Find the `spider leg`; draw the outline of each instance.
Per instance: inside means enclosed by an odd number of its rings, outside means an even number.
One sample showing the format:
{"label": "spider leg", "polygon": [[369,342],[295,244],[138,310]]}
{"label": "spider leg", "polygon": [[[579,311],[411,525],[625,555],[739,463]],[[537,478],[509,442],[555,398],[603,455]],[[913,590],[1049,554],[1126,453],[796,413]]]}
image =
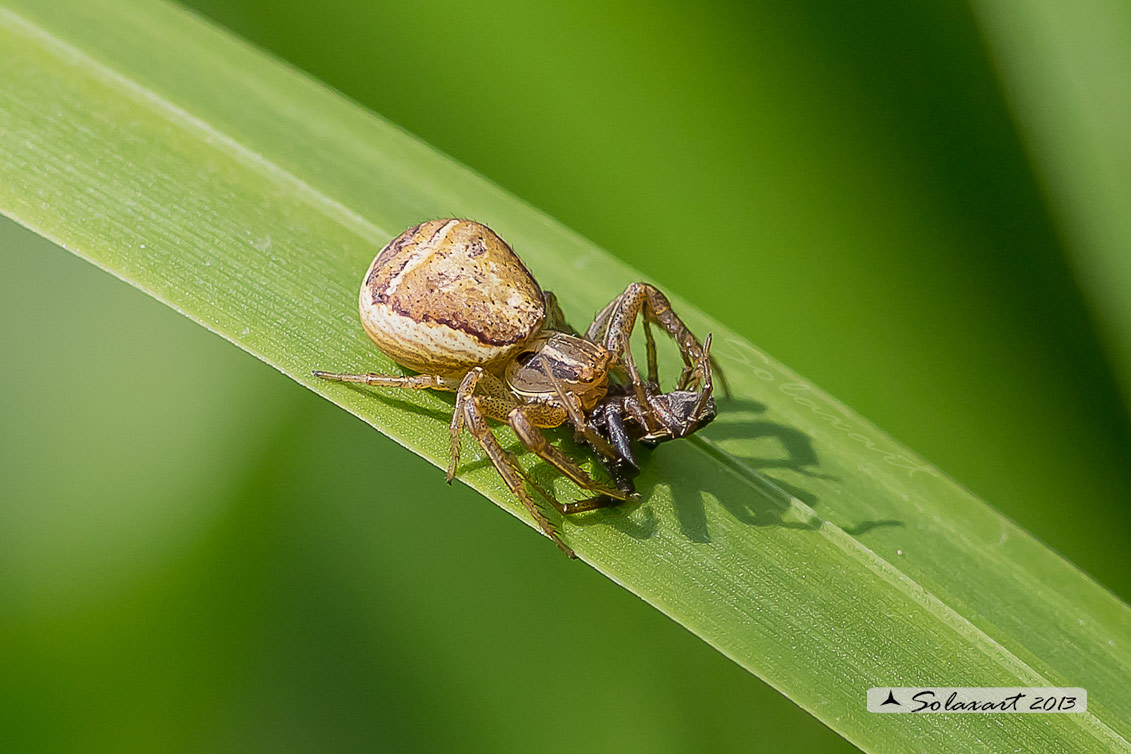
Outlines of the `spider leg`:
{"label": "spider leg", "polygon": [[[646,391],[632,354],[630,344],[630,337],[637,318],[643,307],[646,296],[641,283],[633,283],[628,286],[623,293],[608,304],[596,317],[587,332],[587,337],[595,342],[600,343],[617,355],[620,365],[627,373],[628,379],[636,399],[641,405],[648,405]],[[648,353],[650,360],[654,354],[654,340],[651,341]],[[649,373],[650,380],[656,375]]]}
{"label": "spider leg", "polygon": [[[601,495],[620,500],[624,500],[624,494],[593,479],[588,473],[562,452],[547,441],[544,435],[535,425],[537,413],[541,407],[528,404],[518,406],[510,412],[507,422],[521,442],[531,451],[569,478],[581,488],[594,491]],[[550,495],[549,500],[561,512],[565,513],[565,506]]]}
{"label": "spider leg", "polygon": [[[624,502],[623,500],[600,495],[577,501],[562,503],[544,489],[528,474],[519,467],[519,471],[530,485],[545,499],[553,504],[558,511],[564,515],[569,515],[616,506]],[[632,488],[630,496],[635,497],[636,493],[633,485],[629,479],[628,484]]]}
{"label": "spider leg", "polygon": [[[633,383],[640,383],[641,379],[631,355],[629,340],[637,317],[643,314],[644,322],[658,325],[669,335],[679,348],[685,367],[678,384],[677,389],[687,389],[692,385],[691,378],[703,356],[700,342],[681,319],[672,310],[670,302],[662,292],[648,283],[632,283],[625,290],[610,306],[599,315],[590,332],[603,336],[603,346],[623,356],[624,365]],[[653,378],[651,360],[655,351],[649,347],[649,380]],[[644,400],[643,389],[633,386],[639,400]],[[716,363],[712,365],[722,382],[723,377]]]}
{"label": "spider leg", "polygon": [[623,292],[610,316],[606,333],[606,347],[621,352],[629,350],[629,338],[638,316],[642,314],[645,320],[654,322],[662,327],[677,344],[685,364],[691,366],[700,354],[700,344],[683,322],[673,313],[667,297],[652,285],[645,283],[632,283]]}
{"label": "spider leg", "polygon": [[698,366],[701,372],[701,387],[699,398],[688,426],[694,426],[705,409],[713,391],[713,385],[710,352],[712,340],[712,334],[708,333],[702,344],[702,357]]}
{"label": "spider leg", "polygon": [[580,500],[563,503],[559,503],[558,510],[564,515],[572,515],[585,512],[618,506],[624,502],[624,500],[606,495],[599,495]]}
{"label": "spider leg", "polygon": [[554,388],[557,398],[562,405],[571,424],[575,430],[575,434],[579,434],[600,454],[609,458],[617,457],[618,453],[603,437],[590,427],[589,423],[576,396],[566,391],[559,380],[550,369],[543,369],[544,373]]}
{"label": "spider leg", "polygon": [[[456,378],[432,374],[420,374],[408,376],[398,376],[369,373],[354,374],[348,373],[332,373],[319,370],[315,370],[311,373],[316,377],[331,381],[363,384],[373,386],[389,387],[418,390],[425,389],[434,389],[460,393],[462,383]],[[458,409],[453,415],[451,433],[452,439],[450,445],[451,459],[448,471],[447,481],[451,483],[459,456],[459,433],[462,422],[462,414]]]}
{"label": "spider leg", "polygon": [[620,300],[619,296],[608,303],[596,316],[588,329],[586,333],[586,339],[592,342],[599,343],[603,342],[607,331],[608,321],[614,308]]}
{"label": "spider leg", "polygon": [[[470,434],[476,439],[507,486],[520,501],[544,533],[569,557],[575,558],[576,554],[562,541],[554,527],[531,497],[524,484],[527,475],[522,471],[513,455],[503,447],[487,425],[485,413],[484,398],[473,393],[477,382],[488,374],[477,366],[462,381],[457,398],[457,413],[463,417],[459,424],[461,428],[465,426]],[[458,433],[455,437],[458,446]]]}
{"label": "spider leg", "polygon": [[[621,451],[621,457],[607,457],[599,455],[599,459],[625,499],[635,499],[638,495],[633,479],[640,473],[629,445],[630,441],[616,412],[610,409],[609,413],[610,417],[617,416],[616,423],[609,421],[609,431],[614,443]],[[563,515],[567,515],[616,506],[624,501],[604,494],[592,497],[564,504],[558,507]]]}
{"label": "spider leg", "polygon": [[[460,435],[467,418],[467,411],[473,397],[475,409],[488,417],[504,421],[517,403],[506,389],[502,381],[481,367],[475,367],[466,374],[457,389],[456,403],[449,430],[449,463],[446,480],[450,484],[454,478],[461,453]],[[485,394],[476,396],[474,391],[482,384]]]}
{"label": "spider leg", "polygon": [[681,376],[681,381],[684,386],[679,389],[686,389],[693,384],[690,378],[697,372],[699,376],[699,383],[701,387],[708,387],[707,393],[709,398],[710,393],[713,388],[712,381],[712,374],[718,378],[724,395],[729,397],[731,393],[724,374],[715,359],[710,353],[710,342],[712,338],[712,333],[708,333],[702,344],[702,358],[692,367],[685,367]]}
{"label": "spider leg", "polygon": [[458,390],[459,381],[454,378],[431,374],[420,374],[408,376],[397,376],[372,373],[355,374],[343,373],[332,373],[314,369],[313,376],[330,381],[364,384],[374,386],[392,387],[408,389],[434,389],[454,392]]}
{"label": "spider leg", "polygon": [[546,316],[543,324],[544,329],[567,333],[573,335],[579,335],[573,327],[569,325],[562,311],[555,294],[550,291],[544,291],[543,295],[545,303]]}
{"label": "spider leg", "polygon": [[[633,499],[639,497],[633,480],[640,472],[636,459],[631,447],[631,438],[624,424],[621,414],[624,409],[624,399],[603,404],[597,410],[603,420],[610,444],[616,449],[617,454],[613,456],[597,455],[609,476],[626,499]],[[568,504],[568,510],[562,511],[568,514],[614,506],[620,503],[620,500],[604,495],[600,495]]]}
{"label": "spider leg", "polygon": [[649,381],[658,385],[659,380],[658,373],[656,346],[648,319],[644,319],[643,324],[646,346],[648,377]]}

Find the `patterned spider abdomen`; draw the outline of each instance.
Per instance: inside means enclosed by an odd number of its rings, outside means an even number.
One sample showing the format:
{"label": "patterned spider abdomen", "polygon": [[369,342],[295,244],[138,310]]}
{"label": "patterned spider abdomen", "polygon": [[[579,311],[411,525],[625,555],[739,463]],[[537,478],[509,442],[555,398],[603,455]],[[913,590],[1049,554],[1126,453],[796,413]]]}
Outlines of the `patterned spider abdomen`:
{"label": "patterned spider abdomen", "polygon": [[374,260],[364,278],[359,300],[362,325],[375,344],[398,363],[416,371],[445,375],[463,374],[476,365],[496,369],[539,332],[546,314],[543,293],[534,278],[510,247],[488,227],[468,219],[439,219],[412,227],[387,244]]}

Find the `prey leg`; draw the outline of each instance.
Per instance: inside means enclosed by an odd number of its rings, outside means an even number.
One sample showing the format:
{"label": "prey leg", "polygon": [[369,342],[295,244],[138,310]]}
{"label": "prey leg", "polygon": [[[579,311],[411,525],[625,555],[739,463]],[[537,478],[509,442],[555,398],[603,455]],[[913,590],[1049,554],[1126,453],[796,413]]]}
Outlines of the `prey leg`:
{"label": "prey leg", "polygon": [[[544,436],[527,415],[535,407],[525,406],[517,406],[509,415],[507,421],[523,445],[566,476],[583,489],[590,490],[617,500],[624,500],[624,494],[595,480],[583,469],[558,449],[548,442]],[[562,504],[550,495],[549,499],[560,512],[565,513],[567,504]]]}

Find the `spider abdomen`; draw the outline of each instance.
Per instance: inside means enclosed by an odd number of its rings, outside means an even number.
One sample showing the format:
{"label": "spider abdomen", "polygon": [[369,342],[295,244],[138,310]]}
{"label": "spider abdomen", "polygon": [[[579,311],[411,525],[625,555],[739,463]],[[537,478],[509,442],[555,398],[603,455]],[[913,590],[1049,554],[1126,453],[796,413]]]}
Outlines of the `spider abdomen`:
{"label": "spider abdomen", "polygon": [[376,345],[398,363],[416,371],[450,375],[465,373],[475,365],[490,369],[502,364],[540,331],[546,313],[543,292],[523,263],[504,241],[485,225],[469,220],[445,219],[429,221],[409,229],[381,249],[365,276],[358,301],[363,328]]}

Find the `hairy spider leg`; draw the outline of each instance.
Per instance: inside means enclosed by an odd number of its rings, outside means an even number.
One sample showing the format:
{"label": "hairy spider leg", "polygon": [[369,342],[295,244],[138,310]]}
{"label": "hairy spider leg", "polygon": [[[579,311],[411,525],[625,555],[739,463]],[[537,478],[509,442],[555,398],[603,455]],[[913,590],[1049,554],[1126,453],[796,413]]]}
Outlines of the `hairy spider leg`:
{"label": "hairy spider leg", "polygon": [[596,343],[602,343],[605,339],[605,335],[607,331],[609,318],[614,308],[618,303],[621,297],[619,296],[612,300],[597,314],[587,330],[585,338],[590,341]]}
{"label": "hairy spider leg", "polygon": [[709,332],[702,343],[702,356],[698,365],[701,376],[701,386],[698,402],[693,413],[693,421],[688,423],[688,427],[694,426],[704,411],[713,391],[713,384],[710,352],[713,335]]}
{"label": "hairy spider leg", "polygon": [[[670,427],[670,417],[660,402],[649,400],[649,394],[636,366],[630,344],[630,337],[638,316],[643,315],[648,362],[649,382],[658,386],[656,363],[655,342],[648,327],[650,321],[661,325],[677,344],[685,366],[677,386],[681,391],[688,385],[693,362],[702,354],[699,342],[682,321],[672,312],[669,301],[657,288],[645,283],[632,283],[615,299],[599,313],[586,334],[617,354],[627,372],[632,389],[638,402],[656,414],[655,419]],[[649,416],[647,424],[651,430],[656,428],[654,418]]]}
{"label": "hairy spider leg", "polygon": [[571,423],[575,430],[575,436],[579,434],[600,454],[610,458],[617,457],[617,452],[606,440],[590,427],[579,401],[574,395],[565,390],[557,376],[548,368],[543,368],[543,372],[549,380],[555,391],[556,396],[563,406]]}
{"label": "hairy spider leg", "polygon": [[[488,426],[482,409],[488,405],[481,396],[474,395],[475,386],[487,373],[480,367],[474,367],[464,378],[459,387],[455,414],[452,425],[454,448],[458,447],[459,429],[466,425],[468,431],[478,442],[506,485],[519,500],[544,533],[569,557],[575,558],[576,554],[561,539],[552,524],[530,496],[524,484],[525,475],[512,455],[501,445]],[[454,473],[458,451],[453,449],[453,458],[449,468],[449,482]]]}
{"label": "hairy spider leg", "polygon": [[[465,428],[482,447],[512,493],[516,495],[542,529],[567,555],[574,556],[530,496],[522,482],[524,478],[563,515],[614,505],[625,498],[623,493],[594,480],[588,473],[546,440],[539,427],[556,427],[565,421],[566,413],[563,408],[544,404],[523,404],[513,398],[499,379],[480,367],[474,367],[463,379],[457,391],[456,406],[450,430],[451,436],[449,482],[458,464],[460,431]],[[583,489],[594,491],[599,499],[611,499],[616,502],[587,505],[585,500],[574,503],[563,503],[534,483],[518,463],[516,457],[501,445],[486,423],[486,417],[505,421],[525,447]],[[480,395],[475,392],[482,383],[488,394]]]}
{"label": "hairy spider leg", "polygon": [[[611,497],[606,495],[598,495],[589,498],[565,503],[555,502],[555,507],[565,516],[611,507],[615,507],[625,502],[624,499]],[[518,468],[519,473],[523,475],[527,482],[533,488],[547,501],[554,502],[556,499],[536,482],[525,470]],[[630,481],[628,496],[635,496],[636,492]]]}
{"label": "hairy spider leg", "polygon": [[656,346],[649,321],[646,317],[642,322],[645,339],[647,361],[648,377],[649,381],[659,385]]}
{"label": "hairy spider leg", "polygon": [[[481,367],[475,367],[464,376],[457,390],[457,397],[449,432],[449,464],[446,478],[449,485],[455,477],[461,452],[460,435],[468,416],[468,406],[472,406],[479,413],[498,420],[505,421],[507,416],[517,403],[506,389],[501,380]],[[475,391],[481,384],[485,394],[475,395]],[[469,433],[478,440],[480,439],[469,427]]]}
{"label": "hairy spider leg", "polygon": [[577,336],[577,332],[573,327],[569,325],[562,310],[555,294],[550,291],[543,291],[546,315],[543,324],[543,329],[566,333]]}
{"label": "hairy spider leg", "polygon": [[[615,496],[619,493],[594,479],[583,469],[546,439],[540,428],[560,426],[566,419],[566,411],[558,406],[534,403],[521,403],[506,391],[502,381],[480,367],[475,367],[464,377],[457,394],[456,409],[451,428],[453,445],[451,451],[453,459],[449,470],[453,477],[458,460],[459,447],[458,442],[459,432],[468,420],[472,409],[485,416],[505,422],[513,431],[525,447],[570,479],[581,488]],[[476,393],[477,386],[486,386],[486,395]],[[560,511],[562,505],[551,496],[551,500]],[[479,439],[469,428],[469,433]]]}
{"label": "hairy spider leg", "polygon": [[334,373],[317,370],[312,370],[313,376],[330,381],[365,384],[375,386],[393,387],[407,389],[434,389],[454,392],[458,389],[460,382],[455,378],[429,374],[420,374],[408,376],[397,376],[372,373],[353,374],[349,373]]}
{"label": "hairy spider leg", "polygon": [[[583,469],[557,448],[548,442],[543,434],[531,420],[529,416],[537,407],[529,405],[520,405],[513,410],[508,417],[507,422],[523,445],[569,478],[581,488],[594,491],[602,495],[623,499],[622,493],[595,480]],[[565,513],[567,505],[550,498],[559,511]]]}
{"label": "hairy spider leg", "polygon": [[[670,302],[664,294],[652,285],[638,282],[630,284],[621,295],[609,303],[596,317],[587,332],[587,338],[625,355],[625,367],[634,383],[641,382],[630,351],[629,339],[638,315],[643,314],[647,352],[648,380],[658,384],[655,344],[648,326],[653,323],[662,327],[676,343],[685,365],[677,382],[677,391],[691,388],[693,375],[700,370],[698,364],[702,348],[698,340],[682,320],[672,310]],[[722,371],[712,356],[710,363],[723,387],[724,393],[729,394],[729,389]],[[644,391],[633,387],[639,399]]]}
{"label": "hairy spider leg", "polygon": [[[554,427],[564,422],[567,409],[537,404],[521,404],[510,395],[501,380],[481,367],[475,367],[461,380],[446,376],[423,374],[408,376],[395,376],[372,373],[356,374],[331,373],[315,369],[313,375],[326,380],[407,389],[437,389],[457,393],[456,405],[449,431],[450,453],[447,481],[452,482],[461,454],[460,433],[469,420],[472,405],[475,413],[507,423],[527,448],[572,480],[581,488],[615,496],[619,493],[593,479],[580,467],[547,441],[537,427]],[[584,419],[575,403],[570,403],[580,425],[584,425]],[[473,393],[481,384],[484,388],[484,394]],[[475,439],[481,440],[469,427],[469,432]],[[567,395],[557,384],[560,396]],[[593,433],[599,443],[604,441]],[[559,510],[563,505],[554,501]]]}

